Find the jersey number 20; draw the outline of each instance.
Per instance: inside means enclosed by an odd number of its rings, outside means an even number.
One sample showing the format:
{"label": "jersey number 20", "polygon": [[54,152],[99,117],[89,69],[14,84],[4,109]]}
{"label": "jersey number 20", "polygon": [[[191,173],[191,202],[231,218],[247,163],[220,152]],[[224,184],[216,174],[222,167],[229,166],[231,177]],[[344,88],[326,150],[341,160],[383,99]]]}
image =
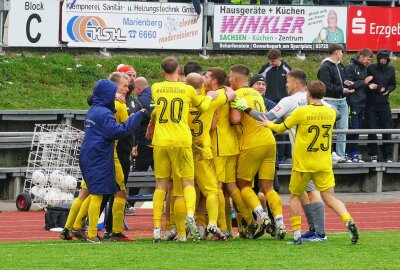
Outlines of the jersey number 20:
{"label": "jersey number 20", "polygon": [[[171,122],[178,123],[181,121],[182,116],[183,104],[184,104],[182,99],[178,98],[175,98],[171,100],[170,109],[170,113],[169,113]],[[162,97],[157,100],[157,105],[161,105],[162,103],[162,110],[159,117],[159,123],[166,123],[170,120],[167,117],[164,118],[168,104],[168,100],[166,98]]]}

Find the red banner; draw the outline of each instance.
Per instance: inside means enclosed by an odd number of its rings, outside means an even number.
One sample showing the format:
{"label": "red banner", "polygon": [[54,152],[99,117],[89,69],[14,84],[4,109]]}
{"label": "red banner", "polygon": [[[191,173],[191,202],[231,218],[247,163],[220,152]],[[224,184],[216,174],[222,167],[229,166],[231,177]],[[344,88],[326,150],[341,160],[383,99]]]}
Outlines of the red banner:
{"label": "red banner", "polygon": [[347,49],[350,50],[360,50],[363,48],[369,48],[374,51],[384,48],[396,52],[400,52],[400,8],[378,7],[373,7],[351,6],[348,10]]}

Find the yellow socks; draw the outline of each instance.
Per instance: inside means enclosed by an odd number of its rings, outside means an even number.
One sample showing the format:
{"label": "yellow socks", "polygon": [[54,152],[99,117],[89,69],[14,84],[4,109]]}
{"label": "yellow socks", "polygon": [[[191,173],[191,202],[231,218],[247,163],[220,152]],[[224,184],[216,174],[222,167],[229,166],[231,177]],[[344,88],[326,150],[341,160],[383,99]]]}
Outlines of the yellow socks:
{"label": "yellow socks", "polygon": [[71,230],[76,218],[78,214],[83,201],[78,197],[73,201],[73,202],[70,209],[66,223],[64,227],[69,230]]}
{"label": "yellow socks", "polygon": [[164,207],[164,202],[166,194],[166,191],[165,191],[161,189],[156,189],[153,196],[153,214],[154,224],[154,228],[161,228],[161,223]]}
{"label": "yellow socks", "polygon": [[195,211],[196,197],[196,192],[194,186],[187,186],[183,188],[184,197],[186,205],[187,212],[187,216],[194,216]]}
{"label": "yellow socks", "polygon": [[290,218],[290,220],[292,231],[300,231],[301,229],[301,216],[294,216]]}
{"label": "yellow socks", "polygon": [[181,237],[186,237],[186,230],[185,221],[186,215],[187,209],[186,211],[186,206],[184,198],[180,197],[175,199],[174,209],[176,225],[177,226],[178,236]]}
{"label": "yellow socks", "polygon": [[112,211],[113,219],[112,232],[117,233],[122,233],[123,226],[124,212],[125,208],[126,200],[125,198],[115,197],[114,200]]}
{"label": "yellow socks", "polygon": [[225,198],[222,189],[218,189],[218,219],[217,226],[223,231],[227,230],[227,226],[225,212]]}
{"label": "yellow socks", "polygon": [[89,195],[83,202],[81,205],[80,209],[73,225],[73,229],[77,230],[81,230],[84,222],[84,220],[88,215],[88,211],[89,205],[91,201],[91,196],[93,195]]}
{"label": "yellow socks", "polygon": [[346,221],[352,220],[353,220],[353,219],[350,214],[351,213],[345,213],[341,215],[341,218],[344,224],[346,225],[347,225],[346,223],[348,222]]}
{"label": "yellow socks", "polygon": [[[262,207],[257,195],[255,193],[250,187],[245,187],[238,193],[242,195],[241,196],[244,203],[243,206],[238,205],[234,197],[233,196],[233,192],[231,195],[235,202],[239,211],[242,215],[246,222],[248,224],[252,223],[253,219],[252,213],[249,211],[248,207],[249,207],[254,210],[257,207]],[[242,207],[244,208],[242,210],[241,206]]]}
{"label": "yellow socks", "polygon": [[215,225],[217,224],[218,216],[219,203],[218,196],[217,194],[209,194],[206,199],[206,207],[208,214],[209,223],[211,223]]}
{"label": "yellow socks", "polygon": [[89,238],[93,238],[97,236],[97,230],[99,217],[101,204],[103,199],[103,195],[96,195],[92,194],[91,196],[88,213],[89,220],[88,237]]}
{"label": "yellow socks", "polygon": [[247,224],[248,224],[252,223],[253,219],[252,213],[249,210],[242,197],[242,195],[239,189],[237,187],[231,194],[231,196],[236,205],[237,209],[245,220]]}
{"label": "yellow socks", "polygon": [[175,201],[176,197],[171,195],[170,202],[170,208],[169,221],[171,226],[171,230],[173,226],[175,226],[176,223],[175,218],[175,213],[174,209]]}
{"label": "yellow socks", "polygon": [[276,217],[278,215],[282,215],[282,204],[281,199],[277,192],[276,191],[272,189],[266,193],[265,194],[266,199],[271,211],[273,215],[273,217]]}

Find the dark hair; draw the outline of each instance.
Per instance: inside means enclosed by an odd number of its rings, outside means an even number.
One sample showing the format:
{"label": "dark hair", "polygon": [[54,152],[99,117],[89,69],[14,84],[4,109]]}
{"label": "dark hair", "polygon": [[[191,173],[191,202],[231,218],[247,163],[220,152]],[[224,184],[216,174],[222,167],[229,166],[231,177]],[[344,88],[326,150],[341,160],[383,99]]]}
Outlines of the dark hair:
{"label": "dark hair", "polygon": [[212,78],[217,80],[217,82],[218,86],[222,86],[224,85],[227,78],[227,73],[221,68],[217,67],[213,67],[209,69],[208,68],[208,72],[210,72]]}
{"label": "dark hair", "polygon": [[230,68],[231,72],[240,74],[244,76],[248,76],[247,77],[250,75],[250,71],[248,67],[245,65],[241,64],[237,64],[235,65],[234,65]]}
{"label": "dark hair", "polygon": [[357,57],[363,56],[366,57],[371,57],[372,59],[373,55],[373,52],[368,48],[364,48],[357,53]]}
{"label": "dark hair", "polygon": [[273,60],[281,58],[281,51],[277,49],[272,49],[268,52],[267,57],[269,60]]}
{"label": "dark hair", "polygon": [[303,70],[299,69],[292,69],[287,75],[297,80],[304,86],[306,86],[307,82],[307,78],[306,74]]}
{"label": "dark hair", "polygon": [[334,43],[330,43],[332,44],[329,44],[328,49],[328,54],[331,55],[337,50],[342,50],[340,51],[344,52],[344,47],[342,45]]}
{"label": "dark hair", "polygon": [[178,67],[178,60],[174,57],[166,57],[161,63],[161,67],[165,73],[170,74],[174,73]]}
{"label": "dark hair", "polygon": [[184,72],[185,76],[186,76],[191,73],[195,73],[202,74],[202,67],[199,63],[194,61],[189,61],[191,62],[186,63],[184,67]]}
{"label": "dark hair", "polygon": [[325,95],[326,91],[326,87],[324,83],[322,81],[316,80],[309,80],[307,84],[307,90],[310,94],[312,98],[318,99],[322,99]]}

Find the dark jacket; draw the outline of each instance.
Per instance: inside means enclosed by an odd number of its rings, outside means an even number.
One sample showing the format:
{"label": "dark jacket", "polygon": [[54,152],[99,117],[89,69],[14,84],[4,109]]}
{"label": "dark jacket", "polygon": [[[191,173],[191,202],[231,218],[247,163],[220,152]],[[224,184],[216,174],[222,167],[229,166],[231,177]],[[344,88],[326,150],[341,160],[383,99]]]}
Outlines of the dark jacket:
{"label": "dark jacket", "polygon": [[[389,52],[385,50],[382,50],[377,53],[377,58],[378,62],[374,64],[370,64],[367,68],[367,76],[373,76],[373,80],[369,84],[374,83],[378,85],[378,87],[376,90],[372,90],[368,89],[367,94],[367,106],[370,104],[389,104],[389,94],[395,90],[396,86],[396,81],[395,70],[393,66],[389,64],[390,61],[389,56]],[[384,65],[380,64],[379,61],[382,58],[388,58],[388,63]],[[382,87],[384,87],[386,91],[381,92]],[[386,95],[382,95],[387,92],[389,93]]]}
{"label": "dark jacket", "polygon": [[344,87],[343,82],[344,75],[343,70],[344,72],[344,66],[340,62],[336,64],[329,58],[325,58],[322,63],[317,75],[318,79],[324,83],[326,87],[326,93],[325,97],[332,98],[344,98],[345,96],[343,92]]}
{"label": "dark jacket", "polygon": [[[146,139],[145,134],[146,136],[147,127],[150,121],[150,117],[145,117],[136,130],[135,128],[135,145],[147,145],[151,144],[151,140]],[[150,105],[152,101],[151,87],[146,87],[138,97],[139,102],[141,103],[144,108],[148,111],[148,115],[151,115],[152,111],[155,108]]]}
{"label": "dark jacket", "polygon": [[[122,154],[129,156],[130,156],[132,148],[136,145],[135,142],[135,137],[134,133],[132,133],[127,136],[123,138],[118,141],[117,150],[120,156]],[[129,115],[133,114],[142,109],[143,109],[143,107],[137,98],[129,94],[125,96],[128,113],[128,115]]]}
{"label": "dark jacket", "polygon": [[124,124],[118,124],[115,119],[114,115],[115,111],[114,106],[114,100],[117,88],[116,84],[108,80],[100,80],[95,84],[93,94],[93,104],[88,111],[85,121],[85,134],[80,152],[79,163],[83,178],[87,184],[89,193],[94,194],[113,194],[117,191],[115,179],[114,150],[114,141],[132,133],[134,128],[138,125],[144,116],[144,112],[137,112],[134,116],[129,118]]}
{"label": "dark jacket", "polygon": [[366,66],[359,62],[358,58],[352,58],[350,63],[345,67],[344,74],[344,81],[347,80],[352,81],[354,84],[349,88],[355,89],[355,93],[349,93],[347,96],[347,101],[349,105],[361,107],[366,107],[366,92],[368,86],[364,83],[364,79],[367,77],[367,73]]}
{"label": "dark jacket", "polygon": [[264,99],[264,103],[266,107],[267,111],[269,111],[273,109],[276,105],[277,104],[273,101],[272,101],[265,97],[263,97]]}
{"label": "dark jacket", "polygon": [[288,94],[286,88],[286,81],[287,83],[286,74],[292,69],[286,62],[282,61],[281,65],[277,67],[272,67],[269,62],[260,68],[259,74],[263,75],[266,80],[267,84],[266,97],[271,100],[277,103],[283,98],[289,95]]}

